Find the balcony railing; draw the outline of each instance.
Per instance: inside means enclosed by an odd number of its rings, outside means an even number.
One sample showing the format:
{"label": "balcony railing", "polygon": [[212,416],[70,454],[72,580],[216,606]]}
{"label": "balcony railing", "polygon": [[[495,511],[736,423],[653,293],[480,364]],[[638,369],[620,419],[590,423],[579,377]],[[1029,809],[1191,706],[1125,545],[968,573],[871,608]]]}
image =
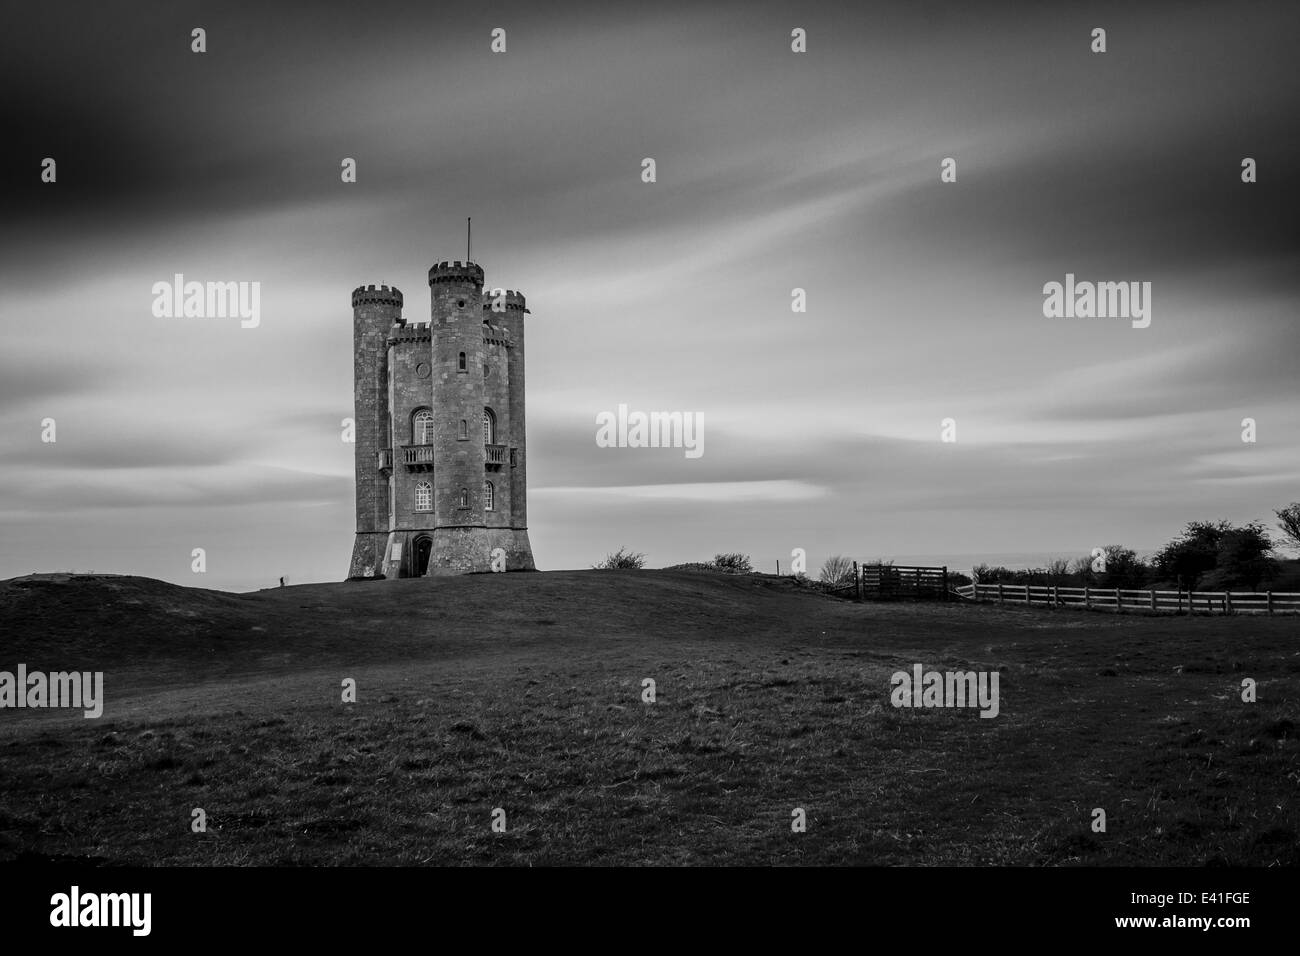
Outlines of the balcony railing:
{"label": "balcony railing", "polygon": [[[401,460],[409,471],[431,471],[434,466],[434,446],[430,444],[401,445]],[[503,444],[485,444],[485,462],[487,466],[500,467],[508,464],[515,465],[514,450]],[[392,469],[392,449],[378,451],[379,470]]]}
{"label": "balcony railing", "polygon": [[379,450],[377,453],[377,468],[381,471],[390,471],[392,467],[392,448]]}
{"label": "balcony railing", "polygon": [[434,466],[434,454],[435,446],[427,444],[402,446],[402,459],[408,470],[413,471],[432,471]]}

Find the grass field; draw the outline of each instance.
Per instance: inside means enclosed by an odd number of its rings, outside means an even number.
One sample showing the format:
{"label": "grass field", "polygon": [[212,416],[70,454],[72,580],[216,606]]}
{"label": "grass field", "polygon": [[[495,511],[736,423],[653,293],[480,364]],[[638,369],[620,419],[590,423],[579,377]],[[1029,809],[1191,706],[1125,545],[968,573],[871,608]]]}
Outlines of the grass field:
{"label": "grass field", "polygon": [[[0,860],[75,859],[115,864],[1085,864],[1298,864],[1300,622],[1295,618],[1165,618],[981,605],[856,605],[768,577],[697,572],[581,571],[300,586],[235,596],[129,577],[39,576],[0,583],[0,669],[104,671],[106,705],[100,720],[69,711],[0,710]],[[1000,715],[891,707],[889,677],[913,666],[1000,671]],[[1258,681],[1258,703],[1241,702],[1244,677]],[[357,680],[358,702],[341,703],[342,679]],[[191,833],[192,809],[205,809],[207,833]],[[795,807],[807,811],[807,833],[790,831]],[[657,702],[641,703],[643,678],[657,682]],[[1107,832],[1091,832],[1095,807],[1107,811]],[[505,809],[507,832],[491,832],[491,813]]]}

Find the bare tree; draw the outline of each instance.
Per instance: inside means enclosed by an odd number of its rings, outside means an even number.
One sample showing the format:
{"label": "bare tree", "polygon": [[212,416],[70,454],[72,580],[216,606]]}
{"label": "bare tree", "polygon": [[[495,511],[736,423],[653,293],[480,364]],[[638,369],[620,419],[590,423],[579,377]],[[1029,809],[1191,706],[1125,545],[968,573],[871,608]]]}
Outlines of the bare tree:
{"label": "bare tree", "polygon": [[835,555],[828,558],[824,563],[820,571],[819,580],[827,584],[840,584],[852,579],[853,575],[853,564],[852,560],[841,555]]}
{"label": "bare tree", "polygon": [[1274,512],[1279,519],[1278,526],[1293,547],[1300,548],[1300,502],[1294,502],[1284,508],[1280,509]]}

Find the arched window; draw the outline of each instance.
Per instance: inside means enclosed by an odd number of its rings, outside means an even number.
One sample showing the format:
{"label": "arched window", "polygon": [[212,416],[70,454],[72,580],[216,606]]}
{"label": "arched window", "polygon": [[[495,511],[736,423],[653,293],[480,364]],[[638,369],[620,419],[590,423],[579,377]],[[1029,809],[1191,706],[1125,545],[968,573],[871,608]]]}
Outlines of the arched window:
{"label": "arched window", "polygon": [[483,413],[483,424],[484,440],[485,444],[491,444],[495,443],[495,427],[496,421],[494,413],[490,409],[485,407]]}
{"label": "arched window", "polygon": [[415,487],[415,511],[420,512],[432,511],[432,486],[430,482],[426,480],[422,480],[417,483]]}
{"label": "arched window", "polygon": [[416,411],[412,418],[412,443],[421,445],[431,443],[434,429],[433,422],[433,415],[430,409],[423,408]]}
{"label": "arched window", "polygon": [[466,352],[460,352],[458,359],[458,372],[467,372],[467,367]]}
{"label": "arched window", "polygon": [[468,438],[467,420],[461,419],[459,425],[458,440],[467,440]]}
{"label": "arched window", "polygon": [[469,508],[469,494],[467,488],[463,488],[460,490],[459,507],[464,508]]}
{"label": "arched window", "polygon": [[484,492],[485,510],[490,511],[494,510],[494,485],[489,481],[485,481]]}

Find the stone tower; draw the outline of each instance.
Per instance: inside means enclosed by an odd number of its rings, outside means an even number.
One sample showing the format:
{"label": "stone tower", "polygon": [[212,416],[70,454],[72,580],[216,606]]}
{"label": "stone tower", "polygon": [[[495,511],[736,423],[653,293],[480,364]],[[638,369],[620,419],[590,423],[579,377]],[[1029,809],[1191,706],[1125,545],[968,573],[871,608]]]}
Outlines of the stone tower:
{"label": "stone tower", "polygon": [[508,570],[535,570],[527,529],[524,364],[524,317],[528,312],[523,294],[501,289],[484,290],[484,270],[473,262],[443,261],[430,268],[431,322],[408,324],[402,315],[403,295],[395,287],[367,285],[352,292],[354,335],[355,461],[357,529],[349,578],[394,578],[494,570],[494,562]]}

